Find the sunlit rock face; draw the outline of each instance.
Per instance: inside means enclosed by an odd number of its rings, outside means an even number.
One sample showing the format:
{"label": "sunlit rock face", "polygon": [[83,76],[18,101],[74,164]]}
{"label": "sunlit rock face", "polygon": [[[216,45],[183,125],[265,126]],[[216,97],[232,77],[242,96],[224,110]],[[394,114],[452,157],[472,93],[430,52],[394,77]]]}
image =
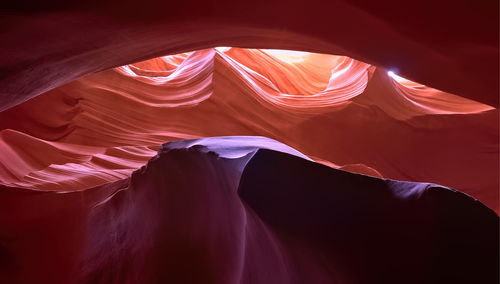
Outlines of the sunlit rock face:
{"label": "sunlit rock face", "polygon": [[295,51],[247,49],[220,47],[161,57],[88,75],[0,113],[1,141],[2,153],[0,178],[4,185],[42,190],[63,191],[81,190],[125,178],[156,154],[159,146],[164,142],[202,137],[233,135],[252,135],[270,137],[293,147],[316,161],[340,168],[374,176],[411,181],[432,182],[460,190],[480,200],[494,210],[498,210],[499,167],[498,162],[498,109],[407,80],[394,73],[348,57]]}
{"label": "sunlit rock face", "polygon": [[498,259],[499,161],[498,152],[499,114],[497,108],[405,79],[395,72],[344,56],[285,50],[218,47],[159,57],[90,74],[0,112],[0,281],[7,283],[442,283],[496,283],[498,275]]}

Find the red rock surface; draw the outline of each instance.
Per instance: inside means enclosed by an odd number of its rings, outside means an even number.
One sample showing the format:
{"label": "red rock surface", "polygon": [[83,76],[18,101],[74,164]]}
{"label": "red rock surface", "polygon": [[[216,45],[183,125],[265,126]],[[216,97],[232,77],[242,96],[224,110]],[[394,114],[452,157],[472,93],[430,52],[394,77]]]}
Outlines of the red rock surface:
{"label": "red rock surface", "polygon": [[499,91],[498,2],[415,1],[411,2],[315,1],[296,3],[273,0],[241,4],[236,1],[91,1],[81,4],[52,0],[41,5],[19,2],[1,11],[0,50],[0,283],[498,283],[499,141],[498,95]]}
{"label": "red rock surface", "polygon": [[89,75],[0,113],[2,182],[7,185],[43,190],[68,191],[84,189],[127,177],[154,155],[161,144],[167,141],[200,137],[232,135],[254,135],[270,137],[283,142],[318,160],[323,160],[348,170],[395,179],[436,183],[458,189],[484,202],[494,210],[498,210],[498,183],[499,179],[498,156],[493,154],[498,150],[498,109],[412,82],[379,68],[342,56],[271,50],[253,50],[233,48],[216,48],[158,58]]}

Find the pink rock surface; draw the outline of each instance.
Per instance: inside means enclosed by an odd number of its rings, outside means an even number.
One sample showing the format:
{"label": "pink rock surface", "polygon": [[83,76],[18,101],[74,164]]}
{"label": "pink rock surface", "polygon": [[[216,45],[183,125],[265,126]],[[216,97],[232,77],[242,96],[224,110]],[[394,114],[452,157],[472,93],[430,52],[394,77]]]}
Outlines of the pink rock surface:
{"label": "pink rock surface", "polygon": [[413,82],[380,68],[343,56],[290,51],[229,48],[216,48],[157,58],[88,75],[0,113],[1,144],[0,175],[3,184],[41,190],[69,191],[80,190],[125,178],[147,161],[163,142],[202,137],[232,135],[253,135],[269,137],[284,142],[314,159],[357,172],[394,179],[437,183],[463,191],[498,211],[499,164],[498,159],[498,109]]}
{"label": "pink rock surface", "polygon": [[0,11],[0,235],[0,283],[498,283],[499,160],[499,1],[343,1],[339,0],[298,2],[278,0],[258,1],[88,1],[84,3],[50,0],[41,4],[20,0]]}

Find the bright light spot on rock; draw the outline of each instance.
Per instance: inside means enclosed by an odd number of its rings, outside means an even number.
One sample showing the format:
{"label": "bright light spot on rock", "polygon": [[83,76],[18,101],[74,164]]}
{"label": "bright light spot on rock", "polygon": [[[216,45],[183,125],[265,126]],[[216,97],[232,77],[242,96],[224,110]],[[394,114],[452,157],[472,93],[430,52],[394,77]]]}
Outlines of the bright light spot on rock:
{"label": "bright light spot on rock", "polygon": [[392,71],[389,71],[387,72],[388,76],[389,76],[399,83],[408,83],[406,82],[415,83],[411,81],[396,74]]}
{"label": "bright light spot on rock", "polygon": [[282,61],[292,63],[296,63],[304,61],[306,57],[310,54],[309,52],[299,51],[286,50],[270,49],[262,49],[264,52]]}
{"label": "bright light spot on rock", "polygon": [[232,48],[230,47],[215,47],[216,50],[220,52],[226,52],[230,50]]}

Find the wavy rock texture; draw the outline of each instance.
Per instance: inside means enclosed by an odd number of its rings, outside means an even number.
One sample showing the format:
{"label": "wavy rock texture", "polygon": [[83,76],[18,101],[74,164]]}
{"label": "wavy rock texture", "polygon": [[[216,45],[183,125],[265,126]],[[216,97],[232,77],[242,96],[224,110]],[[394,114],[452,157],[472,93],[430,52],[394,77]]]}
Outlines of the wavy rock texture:
{"label": "wavy rock texture", "polygon": [[412,82],[394,74],[348,57],[292,51],[227,48],[216,48],[157,58],[89,75],[0,113],[1,140],[0,177],[4,185],[40,190],[65,191],[81,190],[125,178],[154,155],[164,141],[223,135],[252,135],[265,136],[284,142],[318,161],[331,166],[374,176],[413,181],[432,182],[458,189],[478,199],[498,212],[498,109]]}
{"label": "wavy rock texture", "polygon": [[[499,195],[499,1],[387,1],[333,0],[199,1],[117,0],[76,2],[55,0],[40,1],[4,1],[0,12],[0,235],[0,283],[399,283],[499,283],[498,224]],[[202,138],[217,135],[253,135]]]}
{"label": "wavy rock texture", "polygon": [[410,1],[402,5],[400,1],[388,0],[380,1],[310,0],[306,3],[276,0],[244,2],[231,0],[201,1],[119,0],[72,2],[57,0],[47,0],[42,3],[26,0],[19,0],[4,4],[17,9],[2,9],[0,51],[0,110],[6,109],[85,75],[160,56],[220,46],[297,50],[330,54],[343,54],[355,59],[388,69],[394,69],[402,76],[429,86],[497,107],[499,102],[499,12],[499,3],[495,0],[473,1],[432,0]]}
{"label": "wavy rock texture", "polygon": [[288,146],[267,138],[238,136],[178,141],[163,145],[157,155],[129,178],[90,189],[59,194],[3,186],[0,191],[1,281],[5,283],[401,283],[495,283],[498,279],[498,216],[484,205],[461,193],[432,184],[385,180],[338,170],[308,160],[306,156]]}

